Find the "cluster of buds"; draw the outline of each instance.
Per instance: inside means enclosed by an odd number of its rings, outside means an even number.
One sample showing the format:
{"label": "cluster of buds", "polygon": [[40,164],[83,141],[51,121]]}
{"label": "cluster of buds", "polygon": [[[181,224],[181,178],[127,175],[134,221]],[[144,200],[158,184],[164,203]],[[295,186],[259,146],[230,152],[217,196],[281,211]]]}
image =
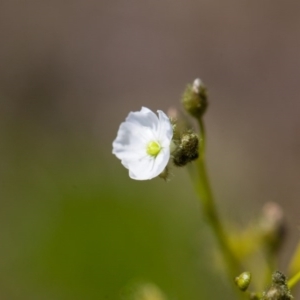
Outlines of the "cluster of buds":
{"label": "cluster of buds", "polygon": [[270,288],[263,294],[262,300],[292,300],[293,298],[287,285],[286,278],[283,274],[278,271],[277,271],[273,273],[272,280],[272,284]]}
{"label": "cluster of buds", "polygon": [[189,130],[181,135],[179,142],[175,150],[172,155],[173,157],[173,163],[177,166],[179,167],[184,166],[190,162],[197,159],[199,155],[199,139],[198,137],[193,131]]}
{"label": "cluster of buds", "polygon": [[[176,125],[173,125],[174,131],[174,137],[173,141],[176,147],[172,154],[173,160],[174,165],[180,167],[184,166],[191,162],[195,160],[199,157],[199,138],[197,134],[191,130],[185,130],[181,134],[175,122],[172,122]],[[199,120],[203,115],[206,110],[208,104],[207,99],[207,91],[201,80],[198,78],[192,83],[187,86],[182,97],[182,103],[185,111],[193,117]]]}
{"label": "cluster of buds", "polygon": [[[287,280],[286,282],[286,277],[280,272],[279,271],[275,271],[272,276],[272,283],[269,289],[261,294],[261,293],[258,294],[253,292],[249,294],[251,300],[259,300],[257,299],[266,300],[292,300],[293,298],[288,287]],[[238,287],[240,290],[245,292],[248,288],[250,284],[251,280],[251,273],[249,272],[244,272],[235,278],[235,282]]]}

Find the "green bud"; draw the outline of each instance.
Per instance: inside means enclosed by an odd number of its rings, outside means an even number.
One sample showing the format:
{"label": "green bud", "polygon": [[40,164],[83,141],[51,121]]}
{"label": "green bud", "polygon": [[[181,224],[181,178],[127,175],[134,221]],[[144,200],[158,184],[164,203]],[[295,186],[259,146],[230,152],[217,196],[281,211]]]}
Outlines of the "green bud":
{"label": "green bud", "polygon": [[203,115],[206,110],[208,104],[207,99],[207,91],[205,87],[199,78],[196,78],[191,86],[191,83],[187,86],[182,98],[182,102],[184,107],[186,111],[194,117],[199,118]]}
{"label": "green bud", "polygon": [[235,282],[241,291],[246,291],[250,284],[251,280],[251,273],[249,272],[243,272],[243,273],[239,275],[239,276],[235,278]]}
{"label": "green bud", "polygon": [[198,136],[194,133],[190,131],[185,133],[181,134],[180,142],[173,154],[173,161],[175,165],[180,167],[185,165],[190,162],[198,158],[199,154],[199,141]]}

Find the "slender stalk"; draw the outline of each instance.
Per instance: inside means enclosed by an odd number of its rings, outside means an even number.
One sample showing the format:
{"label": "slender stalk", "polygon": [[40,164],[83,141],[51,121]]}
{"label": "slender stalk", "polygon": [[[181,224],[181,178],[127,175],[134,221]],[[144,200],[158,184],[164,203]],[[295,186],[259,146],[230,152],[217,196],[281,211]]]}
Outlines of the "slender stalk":
{"label": "slender stalk", "polygon": [[277,261],[275,253],[272,251],[268,251],[265,256],[266,258],[266,264],[267,262],[265,273],[265,286],[267,286],[270,284],[273,272],[274,272],[274,270],[278,269],[277,266]]}
{"label": "slender stalk", "polygon": [[297,273],[300,267],[300,243],[299,241],[295,251],[294,252],[290,261],[288,269],[289,271],[289,275],[292,274]]}
{"label": "slender stalk", "polygon": [[197,161],[197,167],[199,176],[198,181],[195,185],[203,208],[203,212],[209,224],[213,231],[219,245],[223,257],[227,272],[231,282],[233,282],[234,278],[239,275],[241,271],[239,262],[232,252],[229,245],[227,237],[217,211],[210,186],[205,163],[205,130],[204,125],[202,119],[199,119],[200,135],[200,150],[199,157]]}
{"label": "slender stalk", "polygon": [[291,279],[289,279],[287,284],[288,284],[289,289],[292,289],[300,280],[300,271],[294,275]]}

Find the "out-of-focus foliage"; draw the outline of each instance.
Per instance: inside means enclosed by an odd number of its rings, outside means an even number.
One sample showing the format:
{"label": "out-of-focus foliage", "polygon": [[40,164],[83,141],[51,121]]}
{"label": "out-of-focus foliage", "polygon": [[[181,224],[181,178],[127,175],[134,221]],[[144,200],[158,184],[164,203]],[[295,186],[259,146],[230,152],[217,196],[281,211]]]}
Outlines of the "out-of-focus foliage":
{"label": "out-of-focus foliage", "polygon": [[0,256],[0,299],[109,299],[124,299],[123,291],[133,282],[140,281],[153,283],[170,299],[196,299],[209,297],[216,298],[224,288],[222,280],[210,259],[212,243],[201,220],[201,213],[184,170],[178,171],[172,181],[167,183],[160,179],[152,181],[138,182],[130,180],[125,169],[121,165],[110,153],[112,145],[105,143],[100,147],[91,139],[40,132],[38,128],[26,129],[19,125],[2,135],[1,153],[2,161],[1,181]]}

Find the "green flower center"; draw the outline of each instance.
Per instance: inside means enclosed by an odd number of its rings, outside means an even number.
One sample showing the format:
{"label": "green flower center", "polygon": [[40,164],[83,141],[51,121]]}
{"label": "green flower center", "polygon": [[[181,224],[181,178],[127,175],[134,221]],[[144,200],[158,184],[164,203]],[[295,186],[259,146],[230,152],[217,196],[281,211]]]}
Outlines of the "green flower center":
{"label": "green flower center", "polygon": [[160,144],[155,141],[152,141],[148,143],[147,148],[146,150],[149,155],[154,157],[158,155],[161,150],[161,148]]}

